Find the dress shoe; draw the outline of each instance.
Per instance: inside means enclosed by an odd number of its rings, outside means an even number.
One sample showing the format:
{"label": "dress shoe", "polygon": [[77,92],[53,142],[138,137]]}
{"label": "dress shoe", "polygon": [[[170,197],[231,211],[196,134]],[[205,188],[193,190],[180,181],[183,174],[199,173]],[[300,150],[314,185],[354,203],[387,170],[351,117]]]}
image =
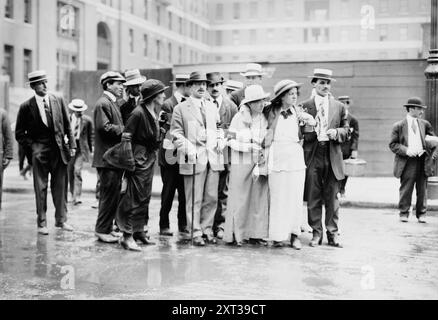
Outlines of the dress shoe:
{"label": "dress shoe", "polygon": [[169,237],[173,236],[173,232],[171,232],[169,228],[164,228],[166,229],[160,229],[160,233],[159,234],[163,236],[171,236]]}
{"label": "dress shoe", "polygon": [[291,237],[290,243],[292,248],[296,249],[297,250],[301,250],[302,246],[301,242],[300,241],[297,236],[292,234]]}
{"label": "dress shoe", "polygon": [[309,246],[314,247],[319,246],[317,245],[322,245],[323,238],[322,237],[317,235],[313,235],[313,237],[310,242],[309,245]]}
{"label": "dress shoe", "polygon": [[46,227],[40,227],[42,228],[38,228],[38,234],[44,235],[48,235],[49,233],[48,228]]}
{"label": "dress shoe", "polygon": [[95,234],[99,241],[106,243],[117,243],[119,240],[119,238],[115,237],[110,234],[106,234],[98,233],[96,232]]}
{"label": "dress shoe", "polygon": [[74,206],[76,206],[82,204],[82,201],[79,199],[75,199],[73,202]]}
{"label": "dress shoe", "polygon": [[187,228],[180,228],[179,231],[179,233],[184,234],[190,234],[190,230]]}
{"label": "dress shoe", "polygon": [[99,201],[97,199],[91,206],[91,208],[96,209],[98,209],[99,205]]}
{"label": "dress shoe", "polygon": [[337,235],[327,235],[328,239],[328,245],[331,246],[341,248],[343,247],[341,243],[339,242],[338,237]]}
{"label": "dress shoe", "polygon": [[123,236],[125,237],[120,238],[119,242],[124,249],[127,250],[139,252],[143,250],[137,245],[132,236],[127,237]]}
{"label": "dress shoe", "polygon": [[203,239],[204,238],[206,243],[211,244],[217,244],[217,241],[215,237],[211,235],[203,235]]}
{"label": "dress shoe", "polygon": [[123,233],[115,231],[112,231],[110,234],[114,237],[119,238],[123,236]]}
{"label": "dress shoe", "polygon": [[423,216],[419,216],[418,218],[418,222],[421,223],[427,223],[425,217]]}
{"label": "dress shoe", "polygon": [[279,248],[283,247],[283,243],[280,241],[273,241],[273,247],[275,248]]}
{"label": "dress shoe", "polygon": [[62,230],[71,232],[74,231],[74,228],[70,225],[66,223],[61,224],[63,225],[55,226],[58,228],[62,229]]}
{"label": "dress shoe", "polygon": [[200,236],[196,237],[194,237],[193,241],[193,245],[198,246],[204,246],[206,245],[202,237]]}
{"label": "dress shoe", "polygon": [[221,229],[219,229],[216,235],[216,238],[222,240],[224,236],[224,231]]}
{"label": "dress shoe", "polygon": [[150,239],[145,232],[137,232],[133,234],[133,239],[136,241],[140,241],[142,244],[147,245],[155,245],[156,243],[150,240]]}
{"label": "dress shoe", "polygon": [[249,243],[254,245],[267,246],[268,242],[262,239],[257,239],[251,238],[250,240],[249,238]]}
{"label": "dress shoe", "polygon": [[400,216],[400,220],[401,222],[405,222],[405,223],[409,221],[408,218],[408,216],[404,215],[402,216]]}

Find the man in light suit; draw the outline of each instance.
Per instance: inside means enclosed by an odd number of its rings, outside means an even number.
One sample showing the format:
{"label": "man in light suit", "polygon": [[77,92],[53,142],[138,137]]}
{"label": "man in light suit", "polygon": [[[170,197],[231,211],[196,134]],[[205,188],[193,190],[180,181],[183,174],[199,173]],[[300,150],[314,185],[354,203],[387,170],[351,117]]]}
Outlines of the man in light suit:
{"label": "man in light suit", "polygon": [[206,94],[208,81],[203,73],[193,72],[190,76],[187,84],[191,89],[191,96],[185,101],[175,107],[172,119],[170,131],[175,140],[175,144],[181,155],[179,159],[180,172],[184,177],[186,200],[187,222],[191,227],[192,203],[192,197],[194,197],[194,214],[193,225],[194,245],[201,246],[205,245],[204,237],[208,243],[217,243],[212,231],[217,204],[218,194],[219,172],[224,170],[222,150],[225,146],[225,140],[221,131],[217,126],[219,116],[215,105],[204,98]]}
{"label": "man in light suit", "polygon": [[[219,72],[207,73],[207,79],[209,80],[208,89],[211,98],[210,101],[214,103],[219,114],[220,120],[217,127],[220,128],[224,131],[224,135],[226,136],[231,122],[238,110],[236,105],[226,96],[222,95],[224,79]],[[231,152],[228,148],[224,148],[224,170],[220,172],[219,176],[218,199],[218,204],[215,216],[215,219],[213,228],[217,238],[222,240],[224,233],[224,226],[226,213],[228,193],[229,173],[230,173],[229,166],[231,162],[230,156]]]}
{"label": "man in light suit", "polygon": [[408,222],[413,190],[415,185],[417,195],[416,208],[416,216],[419,223],[426,223],[425,217],[427,209],[427,177],[434,175],[434,162],[438,156],[438,149],[432,150],[426,143],[426,136],[435,136],[431,124],[427,121],[420,118],[426,108],[421,99],[417,97],[411,97],[404,106],[407,111],[407,115],[405,119],[395,123],[392,130],[391,139],[389,146],[391,150],[395,155],[394,164],[394,176],[400,179],[399,202],[400,222]]}
{"label": "man in light suit", "polygon": [[316,121],[316,126],[312,131],[303,127],[304,144],[303,145],[305,161],[307,167],[306,174],[305,199],[308,203],[308,218],[309,224],[313,231],[313,237],[310,243],[312,247],[322,244],[323,235],[322,216],[322,205],[325,204],[325,224],[329,246],[341,247],[338,236],[339,201],[337,197],[340,185],[340,180],[344,179],[344,166],[341,148],[341,144],[349,138],[349,130],[346,111],[344,105],[330,96],[331,82],[334,81],[331,70],[325,69],[315,69],[311,81],[317,94],[312,98],[302,103],[303,110],[313,116]]}
{"label": "man in light suit", "polygon": [[262,65],[255,63],[250,63],[246,65],[246,69],[244,73],[241,73],[242,76],[245,77],[245,86],[242,88],[235,91],[230,94],[230,98],[235,105],[239,107],[242,101],[245,97],[245,90],[248,86],[257,84],[261,86],[263,77],[266,73],[262,71]]}
{"label": "man in light suit", "polygon": [[47,204],[48,176],[51,176],[50,186],[55,209],[55,226],[66,231],[73,231],[72,227],[66,223],[67,219],[67,165],[69,161],[75,154],[76,146],[70,125],[69,117],[67,109],[62,98],[47,92],[47,73],[43,70],[28,73],[29,84],[35,92],[35,96],[23,103],[20,107],[17,117],[15,135],[18,142],[32,152],[32,163],[37,215],[38,234],[48,235],[47,222],[46,218]]}
{"label": "man in light suit", "polygon": [[93,149],[94,132],[92,118],[82,113],[88,109],[88,107],[82,99],[73,99],[71,103],[68,106],[72,112],[70,116],[71,127],[77,148],[76,154],[70,161],[68,165],[68,169],[69,189],[72,199],[74,205],[78,205],[82,203],[81,199],[82,189],[82,173],[83,163],[89,161],[91,153]]}

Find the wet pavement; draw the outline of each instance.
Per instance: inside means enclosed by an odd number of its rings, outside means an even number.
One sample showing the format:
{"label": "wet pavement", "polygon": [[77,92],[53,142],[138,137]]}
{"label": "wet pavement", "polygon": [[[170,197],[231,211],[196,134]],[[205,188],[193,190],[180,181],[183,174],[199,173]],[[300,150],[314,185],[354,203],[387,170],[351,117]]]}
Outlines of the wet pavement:
{"label": "wet pavement", "polygon": [[[310,233],[301,234],[303,248],[300,252],[289,248],[256,247],[248,244],[241,248],[231,247],[221,243],[202,248],[194,247],[179,240],[177,235],[170,237],[158,236],[159,199],[153,198],[151,205],[150,233],[158,245],[145,247],[141,253],[124,251],[119,244],[105,244],[97,242],[93,232],[97,210],[90,207],[94,200],[89,193],[80,207],[69,206],[69,223],[76,228],[76,232],[70,233],[55,229],[53,207],[49,201],[48,220],[50,235],[42,236],[37,234],[33,194],[18,194],[6,193],[0,215],[0,299],[175,299],[179,300],[194,299],[230,300],[251,299],[257,300],[284,299],[438,299],[438,218],[436,214],[429,216],[427,224],[419,224],[413,216],[408,223],[398,222],[396,210],[356,209],[341,209],[340,226],[343,249],[331,248],[325,244],[316,248],[309,247]],[[176,229],[175,206],[171,215],[171,227]]]}

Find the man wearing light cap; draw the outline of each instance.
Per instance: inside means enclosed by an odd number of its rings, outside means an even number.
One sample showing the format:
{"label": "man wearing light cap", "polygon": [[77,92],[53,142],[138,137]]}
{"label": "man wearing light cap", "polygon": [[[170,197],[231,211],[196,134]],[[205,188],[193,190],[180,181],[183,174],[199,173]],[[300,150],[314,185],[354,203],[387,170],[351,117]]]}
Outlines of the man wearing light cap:
{"label": "man wearing light cap", "polygon": [[67,189],[67,165],[69,161],[75,154],[76,146],[70,125],[68,111],[62,98],[49,93],[47,89],[47,73],[43,70],[28,73],[28,80],[31,88],[35,91],[35,95],[20,106],[17,117],[15,135],[17,141],[27,149],[32,151],[32,163],[37,216],[38,234],[49,235],[46,218],[47,204],[47,195],[49,175],[50,173],[50,187],[55,208],[55,227],[68,231],[73,231],[72,227],[66,223],[67,217],[66,193]]}
{"label": "man wearing light cap", "polygon": [[94,111],[95,136],[93,166],[97,169],[100,182],[98,215],[95,229],[95,233],[99,240],[103,242],[112,243],[117,242],[119,238],[112,230],[120,194],[122,171],[111,167],[107,162],[103,160],[103,154],[110,148],[120,142],[124,127],[121,113],[117,104],[117,99],[122,97],[123,89],[123,85],[126,81],[124,77],[118,72],[110,71],[105,73],[101,76],[100,81],[104,91],[101,97],[97,100]]}
{"label": "man wearing light cap", "polygon": [[71,103],[68,106],[71,111],[70,120],[72,130],[75,140],[77,148],[75,156],[70,161],[68,165],[68,171],[69,189],[72,199],[73,205],[78,205],[82,203],[81,199],[82,187],[82,170],[84,162],[89,162],[90,154],[93,149],[94,132],[92,119],[83,113],[89,108],[82,99],[73,99]]}
{"label": "man wearing light cap", "polygon": [[235,91],[236,92],[231,93],[230,98],[234,102],[236,106],[240,106],[241,102],[244,99],[244,95],[246,87],[257,84],[258,85],[262,85],[262,78],[266,73],[262,71],[262,65],[255,63],[250,63],[246,65],[246,71],[240,74],[246,79],[245,83],[245,87]]}
{"label": "man wearing light cap", "polygon": [[243,83],[238,81],[231,80],[227,80],[224,84],[224,88],[226,91],[227,96],[231,99],[231,94],[234,92],[243,88]]}
{"label": "man wearing light cap", "polygon": [[146,77],[142,76],[139,69],[135,69],[131,70],[127,70],[125,73],[125,77],[126,81],[124,85],[126,92],[127,99],[125,103],[121,105],[120,110],[122,115],[123,123],[126,124],[127,120],[134,109],[139,105],[140,97],[140,88],[142,84],[146,81]]}

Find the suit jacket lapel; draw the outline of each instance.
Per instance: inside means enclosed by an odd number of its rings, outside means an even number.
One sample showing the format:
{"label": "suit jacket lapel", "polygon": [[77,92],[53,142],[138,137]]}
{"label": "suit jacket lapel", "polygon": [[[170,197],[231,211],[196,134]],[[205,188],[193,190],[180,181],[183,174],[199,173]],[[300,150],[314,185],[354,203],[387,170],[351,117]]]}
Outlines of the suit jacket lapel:
{"label": "suit jacket lapel", "polygon": [[227,111],[226,104],[225,100],[223,99],[221,106],[219,108],[219,113],[221,121],[223,121],[225,119]]}
{"label": "suit jacket lapel", "polygon": [[191,103],[193,102],[189,101],[188,102],[188,108],[189,110],[192,114],[198,121],[203,127],[204,125],[204,124],[201,113],[198,107]]}
{"label": "suit jacket lapel", "polygon": [[421,119],[418,119],[418,123],[420,131],[420,133],[423,149],[426,149],[425,134],[425,126],[422,120],[421,122]]}
{"label": "suit jacket lapel", "polygon": [[333,99],[329,99],[328,117],[328,128],[330,128],[332,127],[332,123],[335,113],[335,106],[334,101]]}
{"label": "suit jacket lapel", "polygon": [[406,145],[407,147],[409,144],[409,136],[408,127],[408,123],[407,119],[403,119],[405,120],[402,123],[402,134],[405,139]]}
{"label": "suit jacket lapel", "polygon": [[60,122],[56,120],[59,119],[59,112],[58,101],[53,96],[49,95],[50,106],[52,118],[52,121],[55,128],[59,123]]}
{"label": "suit jacket lapel", "polygon": [[311,102],[307,111],[310,114],[315,118],[316,118],[317,111],[314,97],[311,101]]}
{"label": "suit jacket lapel", "polygon": [[34,119],[40,119],[41,123],[42,121],[42,120],[37,103],[35,97],[33,97],[30,101],[30,111],[33,115]]}

